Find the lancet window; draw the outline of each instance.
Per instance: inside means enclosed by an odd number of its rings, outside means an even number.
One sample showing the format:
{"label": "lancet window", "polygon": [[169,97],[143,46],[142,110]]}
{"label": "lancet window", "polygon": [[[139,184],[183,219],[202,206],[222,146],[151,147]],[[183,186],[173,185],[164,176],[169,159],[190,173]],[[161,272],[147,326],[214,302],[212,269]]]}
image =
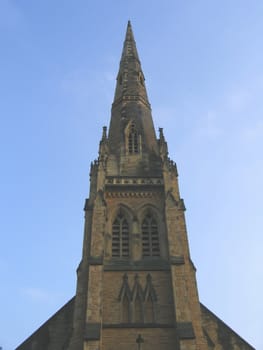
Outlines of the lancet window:
{"label": "lancet window", "polygon": [[137,131],[136,126],[134,122],[132,122],[129,129],[128,140],[128,150],[129,154],[135,154],[139,153],[139,136]]}
{"label": "lancet window", "polygon": [[121,303],[121,322],[123,323],[127,323],[131,322],[131,297],[132,299],[131,291],[129,287],[127,274],[126,273],[123,277],[123,281],[121,289],[119,295],[119,300]]}
{"label": "lancet window", "polygon": [[129,300],[127,295],[125,295],[122,301],[122,322],[125,323],[129,323],[130,321],[130,300]]}
{"label": "lancet window", "polygon": [[135,275],[134,286],[132,291],[133,309],[133,322],[138,323],[142,323],[143,321],[143,301],[144,297],[143,292],[141,285],[139,281],[139,277],[137,274]]}
{"label": "lancet window", "polygon": [[154,321],[154,303],[151,296],[149,295],[145,301],[144,310],[145,308],[145,323],[153,323]]}
{"label": "lancet window", "polygon": [[129,228],[128,223],[125,217],[122,213],[119,213],[112,225],[112,257],[125,257],[123,258],[129,257]]}
{"label": "lancet window", "polygon": [[144,310],[145,314],[144,317],[145,323],[154,323],[155,321],[155,305],[157,301],[157,296],[154,288],[152,282],[152,278],[150,274],[148,274],[147,277],[147,282],[146,287],[144,293]]}
{"label": "lancet window", "polygon": [[143,303],[139,295],[136,295],[136,297],[134,301],[134,322],[137,323],[141,323],[143,322],[143,318],[142,303]]}
{"label": "lancet window", "polygon": [[134,278],[133,288],[131,290],[128,281],[128,274],[123,274],[123,280],[118,299],[120,303],[120,322],[125,324],[130,323],[148,323],[148,324],[156,322],[156,311],[157,295],[153,286],[151,274],[147,274],[146,280],[146,284],[144,290],[142,287],[139,280],[139,276],[136,274]]}
{"label": "lancet window", "polygon": [[160,256],[159,234],[158,230],[158,226],[156,221],[152,214],[147,214],[142,223],[142,253],[143,257],[156,257]]}

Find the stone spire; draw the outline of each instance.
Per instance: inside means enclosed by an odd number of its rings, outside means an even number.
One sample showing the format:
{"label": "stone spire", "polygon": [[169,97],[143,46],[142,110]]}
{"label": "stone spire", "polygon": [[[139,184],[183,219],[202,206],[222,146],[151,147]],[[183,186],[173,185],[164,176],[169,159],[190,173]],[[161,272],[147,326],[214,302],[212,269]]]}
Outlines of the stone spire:
{"label": "stone spire", "polygon": [[[138,164],[141,168],[148,169],[147,174],[152,173],[156,171],[150,163],[148,159],[159,158],[159,150],[154,128],[151,112],[151,109],[146,90],[144,76],[138,54],[130,21],[129,20],[127,27],[117,79],[114,100],[112,106],[108,143],[110,153],[115,155],[119,161],[119,164],[124,164],[130,161],[138,174]],[[120,166],[120,173],[123,173],[124,169],[129,173],[126,166]],[[134,145],[132,143],[133,139]]]}
{"label": "stone spire", "polygon": [[122,101],[129,99],[135,100],[139,100],[149,106],[149,103],[145,86],[144,81],[144,77],[141,66],[131,25],[130,20],[128,23],[126,33],[120,64],[119,71],[117,77],[117,81],[114,100],[113,105],[120,103]]}

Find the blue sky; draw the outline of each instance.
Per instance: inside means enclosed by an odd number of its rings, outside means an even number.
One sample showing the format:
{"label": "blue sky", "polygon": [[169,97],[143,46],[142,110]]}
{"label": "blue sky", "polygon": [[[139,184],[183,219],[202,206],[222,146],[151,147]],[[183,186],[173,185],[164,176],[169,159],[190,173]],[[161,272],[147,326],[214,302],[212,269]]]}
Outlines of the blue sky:
{"label": "blue sky", "polygon": [[196,266],[200,300],[239,334],[258,349],[263,349],[261,316],[263,312],[262,231],[263,128],[262,105],[263,77],[263,2],[259,0],[189,0],[185,1],[173,0],[94,1],[82,0],[68,1],[0,0],[0,114],[1,122],[0,135],[1,179],[0,183],[1,241],[0,270],[1,279],[0,298],[0,345],[5,350],[11,350],[27,337],[70,298],[74,295],[76,283],[75,271],[81,256],[83,228],[83,206],[89,190],[89,163],[96,158],[103,125],[108,125],[115,84],[127,21],[131,20],[151,102],[155,127],[163,127],[169,147],[170,157],[177,162],[181,193],[187,208],[186,217],[192,258]]}

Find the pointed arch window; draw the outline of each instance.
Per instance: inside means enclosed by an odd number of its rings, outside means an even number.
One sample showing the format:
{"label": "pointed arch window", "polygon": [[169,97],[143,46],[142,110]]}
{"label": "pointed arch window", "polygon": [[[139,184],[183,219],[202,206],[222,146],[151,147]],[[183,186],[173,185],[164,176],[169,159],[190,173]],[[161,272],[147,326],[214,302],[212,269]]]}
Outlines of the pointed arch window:
{"label": "pointed arch window", "polygon": [[142,223],[142,253],[143,257],[159,257],[160,255],[159,235],[157,222],[156,221],[152,214],[147,214]]}
{"label": "pointed arch window", "polygon": [[112,225],[112,257],[129,257],[129,228],[128,223],[125,217],[122,213],[119,213]]}
{"label": "pointed arch window", "polygon": [[128,153],[131,154],[135,154],[139,153],[139,136],[137,131],[136,126],[134,122],[132,122],[129,128],[128,139]]}

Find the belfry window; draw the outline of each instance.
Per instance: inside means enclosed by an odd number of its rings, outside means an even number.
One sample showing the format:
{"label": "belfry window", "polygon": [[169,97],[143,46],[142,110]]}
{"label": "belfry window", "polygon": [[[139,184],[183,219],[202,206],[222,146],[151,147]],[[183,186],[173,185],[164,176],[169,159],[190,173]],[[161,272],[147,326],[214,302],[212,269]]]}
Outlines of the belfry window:
{"label": "belfry window", "polygon": [[129,230],[128,223],[126,219],[122,213],[120,213],[117,217],[113,223],[112,228],[112,257],[129,257]]}
{"label": "belfry window", "polygon": [[156,257],[160,256],[159,235],[158,230],[158,226],[156,221],[151,214],[148,214],[143,221],[142,226],[142,253],[143,257]]}
{"label": "belfry window", "polygon": [[132,122],[129,129],[128,140],[128,150],[129,154],[135,154],[139,153],[139,140],[138,133],[136,129],[135,123],[133,122]]}

